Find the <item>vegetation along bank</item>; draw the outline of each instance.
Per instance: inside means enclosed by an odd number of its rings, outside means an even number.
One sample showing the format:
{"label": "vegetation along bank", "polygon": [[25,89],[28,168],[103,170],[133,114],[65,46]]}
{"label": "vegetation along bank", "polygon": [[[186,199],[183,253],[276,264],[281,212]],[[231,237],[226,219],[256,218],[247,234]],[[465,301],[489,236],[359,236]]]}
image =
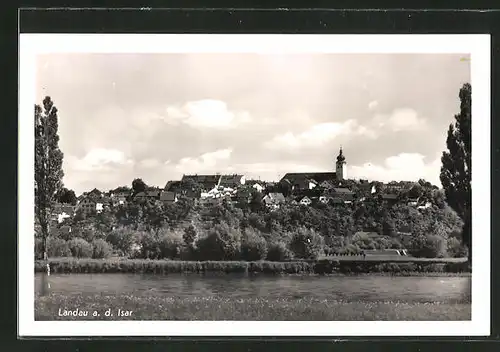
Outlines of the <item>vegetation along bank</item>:
{"label": "vegetation along bank", "polygon": [[[130,259],[122,260],[110,259],[106,260],[90,259],[54,258],[49,261],[52,273],[133,273],[164,274],[187,273],[217,273],[226,274],[237,273],[260,274],[366,274],[415,275],[466,274],[471,272],[471,268],[467,261],[444,259],[415,259],[410,261],[382,259],[378,260],[357,258],[349,259],[324,259],[309,261],[293,261],[285,262],[255,261],[251,262],[241,261],[183,261]],[[35,272],[41,272],[45,270],[46,262],[39,260],[35,262]]]}

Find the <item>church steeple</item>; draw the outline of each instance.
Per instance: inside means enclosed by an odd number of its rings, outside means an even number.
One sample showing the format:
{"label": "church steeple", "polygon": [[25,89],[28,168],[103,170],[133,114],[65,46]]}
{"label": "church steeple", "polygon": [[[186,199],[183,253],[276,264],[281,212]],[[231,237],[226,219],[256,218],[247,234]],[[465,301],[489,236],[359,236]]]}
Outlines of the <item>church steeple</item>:
{"label": "church steeple", "polygon": [[337,157],[337,163],[344,163],[345,161],[345,156],[343,154],[342,146],[340,146],[339,155]]}
{"label": "church steeple", "polygon": [[337,156],[336,167],[336,177],[338,181],[346,179],[346,160],[344,155],[343,154],[342,146],[340,146],[339,155]]}

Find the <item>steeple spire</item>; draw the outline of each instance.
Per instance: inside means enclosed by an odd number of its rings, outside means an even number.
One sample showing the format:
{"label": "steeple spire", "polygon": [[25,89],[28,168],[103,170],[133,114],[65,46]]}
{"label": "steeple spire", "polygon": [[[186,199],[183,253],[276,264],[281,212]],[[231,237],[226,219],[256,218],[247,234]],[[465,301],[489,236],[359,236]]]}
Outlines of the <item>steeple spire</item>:
{"label": "steeple spire", "polygon": [[343,154],[342,146],[340,146],[339,155],[337,157],[337,162],[340,163],[341,163],[345,162],[345,158]]}

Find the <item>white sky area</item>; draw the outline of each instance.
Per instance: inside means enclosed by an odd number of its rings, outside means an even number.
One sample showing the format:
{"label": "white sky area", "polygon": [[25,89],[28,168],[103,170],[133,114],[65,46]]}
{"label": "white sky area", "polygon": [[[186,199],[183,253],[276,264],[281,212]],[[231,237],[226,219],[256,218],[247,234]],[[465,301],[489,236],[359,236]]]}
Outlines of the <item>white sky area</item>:
{"label": "white sky area", "polygon": [[335,161],[341,144],[346,157],[348,177],[384,181],[425,179],[439,186],[440,156],[445,149],[446,131],[460,107],[458,93],[463,83],[470,82],[470,64],[464,55],[442,54],[291,54],[287,55],[231,54],[52,54],[37,56],[37,104],[50,95],[59,111],[60,147],[64,154],[64,185],[78,193],[96,188],[103,190],[131,184],[134,178],[140,177],[149,185],[164,186],[168,180],[175,180],[189,173],[243,173],[249,178],[277,180],[288,172],[335,171]]}

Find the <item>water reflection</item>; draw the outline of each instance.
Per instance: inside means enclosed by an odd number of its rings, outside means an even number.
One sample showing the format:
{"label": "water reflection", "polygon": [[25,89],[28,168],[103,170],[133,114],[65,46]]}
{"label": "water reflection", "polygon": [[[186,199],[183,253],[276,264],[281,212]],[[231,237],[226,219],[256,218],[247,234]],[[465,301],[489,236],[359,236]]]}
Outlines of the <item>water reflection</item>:
{"label": "water reflection", "polygon": [[[255,276],[235,275],[212,276],[190,275],[170,275],[166,276],[154,275],[110,274],[77,274],[69,275],[55,274],[50,276],[51,292],[82,295],[89,294],[116,294],[125,293],[137,295],[150,295],[172,297],[191,297],[230,296],[234,298],[253,298],[257,297],[278,298],[310,298],[334,300],[367,301],[394,300],[412,302],[430,302],[454,300],[470,300],[471,290],[471,277],[397,277],[367,276],[337,277],[305,276]],[[40,274],[35,279],[35,288],[39,287]]]}

